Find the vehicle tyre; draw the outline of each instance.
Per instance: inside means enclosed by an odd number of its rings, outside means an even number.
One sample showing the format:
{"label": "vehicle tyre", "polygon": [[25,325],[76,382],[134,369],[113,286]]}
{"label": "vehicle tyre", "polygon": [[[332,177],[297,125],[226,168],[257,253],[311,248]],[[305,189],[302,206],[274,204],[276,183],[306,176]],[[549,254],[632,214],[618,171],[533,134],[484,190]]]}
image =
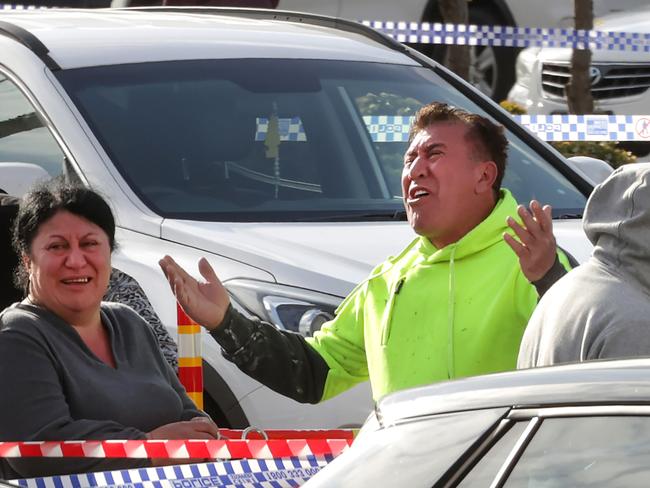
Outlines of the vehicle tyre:
{"label": "vehicle tyre", "polygon": [[222,408],[218,404],[216,400],[206,391],[204,389],[203,402],[203,409],[218,426],[222,428],[231,428],[233,427],[227,417],[223,412]]}
{"label": "vehicle tyre", "polygon": [[[468,81],[494,100],[499,102],[506,99],[509,91],[515,80],[515,66],[519,48],[506,47],[472,46],[470,50],[470,73]],[[470,24],[483,25],[506,25],[505,21],[496,13],[491,11],[485,6],[473,7],[470,3],[469,18]],[[444,61],[446,50],[446,45],[422,44],[412,44],[411,46],[426,55],[440,62]],[[423,19],[430,22],[443,22],[436,3],[428,8]]]}

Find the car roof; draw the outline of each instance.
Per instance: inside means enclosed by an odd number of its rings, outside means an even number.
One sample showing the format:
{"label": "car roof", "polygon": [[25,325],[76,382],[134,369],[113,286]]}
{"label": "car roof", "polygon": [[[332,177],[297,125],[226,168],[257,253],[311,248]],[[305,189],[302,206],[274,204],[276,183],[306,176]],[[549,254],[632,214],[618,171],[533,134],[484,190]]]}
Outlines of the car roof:
{"label": "car roof", "polygon": [[385,396],[377,405],[377,415],[384,426],[415,418],[438,414],[488,408],[511,407],[532,408],[574,405],[650,404],[650,358],[625,360],[595,361],[577,364],[538,368],[475,377],[439,383],[398,392]]}
{"label": "car roof", "polygon": [[299,58],[349,60],[418,65],[415,61],[397,50],[401,46],[357,23],[320,16],[249,9],[203,8],[160,8],[156,9],[50,9],[11,11],[0,11],[0,21],[25,29],[49,50],[49,57],[62,69],[115,64],[179,60],[235,58]]}

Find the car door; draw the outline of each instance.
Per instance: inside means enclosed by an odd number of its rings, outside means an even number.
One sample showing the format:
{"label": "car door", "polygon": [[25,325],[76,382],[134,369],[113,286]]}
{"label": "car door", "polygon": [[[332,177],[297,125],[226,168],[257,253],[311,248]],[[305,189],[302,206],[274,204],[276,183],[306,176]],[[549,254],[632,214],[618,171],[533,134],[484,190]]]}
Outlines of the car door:
{"label": "car door", "polygon": [[450,476],[442,486],[523,488],[582,487],[647,487],[650,471],[650,406],[608,406],[565,407],[527,410],[513,410],[504,423],[473,455],[467,455],[465,465]]}

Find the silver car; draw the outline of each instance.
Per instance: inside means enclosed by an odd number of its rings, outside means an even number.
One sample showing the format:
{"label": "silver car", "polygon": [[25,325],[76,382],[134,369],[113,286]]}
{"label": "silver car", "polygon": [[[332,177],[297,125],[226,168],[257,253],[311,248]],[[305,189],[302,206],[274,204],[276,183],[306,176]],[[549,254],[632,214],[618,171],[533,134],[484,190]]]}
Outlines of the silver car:
{"label": "silver car", "polygon": [[381,401],[350,449],[332,462],[305,485],[309,487],[470,487],[542,488],[561,487],[620,488],[647,487],[650,476],[650,359],[595,362],[506,373],[444,383],[392,394]]}

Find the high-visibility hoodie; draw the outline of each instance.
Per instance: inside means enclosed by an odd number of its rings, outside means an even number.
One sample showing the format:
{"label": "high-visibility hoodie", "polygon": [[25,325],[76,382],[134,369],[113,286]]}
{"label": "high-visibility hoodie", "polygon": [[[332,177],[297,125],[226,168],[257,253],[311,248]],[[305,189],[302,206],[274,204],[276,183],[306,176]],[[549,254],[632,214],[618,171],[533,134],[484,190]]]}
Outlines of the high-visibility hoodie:
{"label": "high-visibility hoodie", "polygon": [[[397,390],[447,379],[513,369],[524,328],[537,302],[538,294],[522,273],[517,257],[502,238],[503,232],[511,232],[505,221],[508,216],[516,217],[516,202],[509,192],[502,190],[501,197],[491,214],[461,240],[442,249],[436,249],[427,238],[418,237],[399,255],[389,259],[374,269],[367,280],[361,283],[337,309],[336,317],[311,338],[277,328],[254,317],[247,317],[230,306],[221,325],[210,333],[222,347],[223,355],[246,373],[270,388],[297,401],[315,403],[332,397],[358,383],[370,378],[374,399]],[[565,272],[557,259],[550,271],[536,284],[542,292]],[[557,252],[565,268],[569,267],[566,255]]]}
{"label": "high-visibility hoodie", "polygon": [[538,299],[537,291],[522,273],[517,257],[503,239],[503,232],[510,232],[505,218],[516,215],[516,202],[508,191],[502,190],[501,197],[491,214],[481,223],[456,243],[437,249],[426,237],[418,237],[399,255],[391,258],[374,269],[367,280],[360,284],[338,308],[335,319],[327,324],[307,342],[326,360],[329,370],[322,399],[329,398],[370,377],[373,397],[377,399],[389,392],[448,379],[514,369],[521,337]]}

